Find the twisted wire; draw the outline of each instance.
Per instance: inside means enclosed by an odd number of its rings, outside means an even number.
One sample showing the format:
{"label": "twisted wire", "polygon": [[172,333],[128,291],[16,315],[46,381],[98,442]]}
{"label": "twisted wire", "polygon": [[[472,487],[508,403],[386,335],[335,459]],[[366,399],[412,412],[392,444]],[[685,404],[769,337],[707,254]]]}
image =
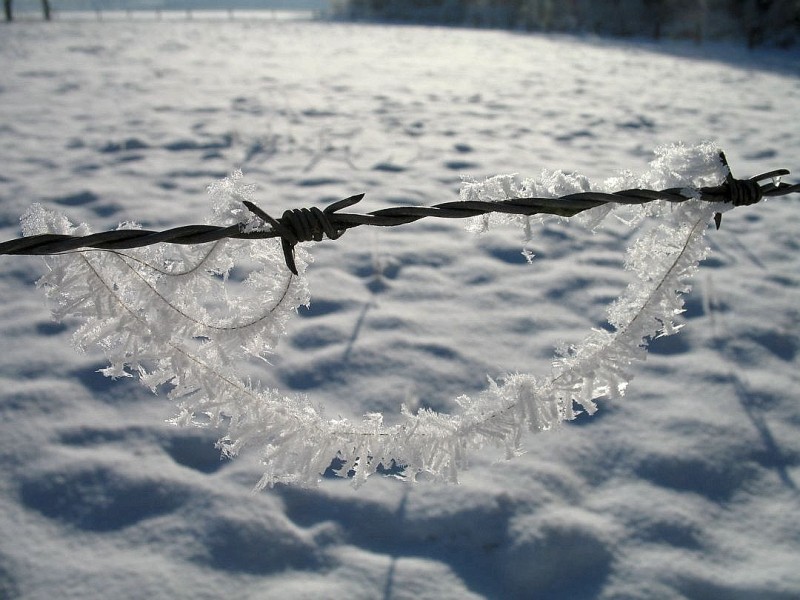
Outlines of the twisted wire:
{"label": "twisted wire", "polygon": [[[293,249],[299,242],[339,238],[349,229],[363,225],[386,227],[408,224],[427,217],[460,219],[494,213],[525,215],[547,214],[569,217],[606,203],[643,204],[657,200],[683,202],[696,197],[703,201],[728,203],[734,206],[753,205],[764,198],[800,193],[800,184],[781,183],[775,179],[790,174],[788,170],[778,169],[744,180],[734,178],[730,173],[722,184],[698,189],[672,188],[663,190],[631,189],[608,193],[591,191],[570,194],[556,198],[523,197],[496,201],[451,201],[424,207],[390,207],[362,214],[337,212],[361,201],[365,194],[355,195],[333,203],[322,210],[316,207],[287,210],[276,220],[252,202],[244,201],[245,206],[269,226],[267,230],[244,231],[241,225],[223,227],[207,225],[188,225],[159,232],[147,230],[114,230],[83,236],[44,234],[0,242],[0,254],[17,255],[48,255],[90,248],[113,250],[135,248],[162,242],[183,245],[213,242],[224,238],[255,239],[281,238],[286,264],[290,271],[297,274]],[[714,218],[719,229],[721,215]]]}

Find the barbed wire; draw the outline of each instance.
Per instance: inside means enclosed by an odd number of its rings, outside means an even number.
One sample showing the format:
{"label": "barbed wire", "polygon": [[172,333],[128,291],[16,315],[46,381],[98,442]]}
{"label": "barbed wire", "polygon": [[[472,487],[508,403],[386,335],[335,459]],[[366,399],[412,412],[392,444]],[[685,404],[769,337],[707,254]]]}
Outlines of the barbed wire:
{"label": "barbed wire", "polygon": [[[781,183],[779,178],[790,173],[787,169],[777,169],[746,179],[736,179],[730,172],[721,185],[696,188],[671,188],[662,190],[630,189],[610,193],[589,191],[569,194],[555,198],[523,197],[494,201],[461,200],[420,207],[394,207],[381,209],[363,214],[338,212],[360,202],[365,194],[358,194],[335,202],[323,209],[315,207],[286,210],[278,220],[250,201],[244,201],[244,206],[270,226],[268,230],[245,230],[243,225],[224,226],[192,225],[178,227],[159,232],[140,229],[122,229],[81,236],[54,234],[40,234],[0,243],[0,255],[52,255],[84,249],[118,250],[135,248],[160,243],[188,245],[212,242],[225,238],[240,239],[258,239],[281,238],[287,268],[297,275],[294,257],[294,247],[299,242],[339,238],[348,230],[361,225],[387,227],[403,225],[428,217],[458,219],[496,213],[530,216],[544,214],[571,217],[590,209],[609,203],[636,205],[661,200],[677,203],[697,198],[703,201],[728,203],[734,206],[753,205],[764,198],[800,193],[800,184]],[[721,223],[721,213],[714,216],[718,229]],[[721,161],[727,166],[726,158],[721,154]]]}

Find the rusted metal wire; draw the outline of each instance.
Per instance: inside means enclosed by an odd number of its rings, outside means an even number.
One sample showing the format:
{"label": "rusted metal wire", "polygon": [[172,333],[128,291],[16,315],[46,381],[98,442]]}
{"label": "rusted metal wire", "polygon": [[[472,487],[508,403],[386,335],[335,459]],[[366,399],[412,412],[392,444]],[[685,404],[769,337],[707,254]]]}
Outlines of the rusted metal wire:
{"label": "rusted metal wire", "polygon": [[[569,217],[607,203],[642,204],[657,200],[680,203],[694,198],[710,202],[722,202],[738,206],[755,204],[763,198],[800,193],[800,184],[781,183],[778,178],[789,174],[788,170],[778,169],[744,180],[736,179],[730,174],[721,185],[696,189],[672,188],[658,191],[645,189],[629,189],[611,193],[585,192],[570,194],[557,198],[512,198],[500,201],[452,201],[425,207],[392,207],[361,214],[338,212],[359,202],[365,194],[355,195],[333,203],[321,210],[317,207],[287,210],[276,220],[252,202],[244,201],[245,206],[270,226],[267,230],[245,231],[238,225],[223,227],[204,225],[188,225],[159,232],[146,230],[114,230],[83,236],[41,234],[0,243],[0,254],[17,255],[48,255],[90,248],[113,250],[129,249],[158,243],[199,244],[216,241],[224,238],[253,239],[281,238],[287,267],[295,274],[294,247],[298,242],[340,238],[348,229],[363,225],[386,227],[407,224],[427,217],[446,218],[467,218],[495,212],[520,215],[548,214]],[[715,217],[719,229],[721,215]]]}

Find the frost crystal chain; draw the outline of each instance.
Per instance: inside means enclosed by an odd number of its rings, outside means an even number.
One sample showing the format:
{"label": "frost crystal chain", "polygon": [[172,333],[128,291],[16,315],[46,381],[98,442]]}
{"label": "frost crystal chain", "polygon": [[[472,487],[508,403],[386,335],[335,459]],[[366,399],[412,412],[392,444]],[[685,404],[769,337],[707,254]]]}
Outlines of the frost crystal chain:
{"label": "frost crystal chain", "polygon": [[[638,177],[627,172],[596,185],[577,175],[547,171],[534,180],[503,176],[464,184],[459,201],[426,208],[387,209],[359,216],[338,212],[361,199],[357,195],[323,209],[289,211],[275,220],[257,206],[254,187],[242,184],[241,173],[210,186],[214,213],[208,224],[161,232],[145,232],[129,222],[114,232],[91,234],[87,225],[73,226],[65,217],[36,205],[23,218],[24,239],[0,244],[2,253],[64,253],[44,257],[49,272],[37,282],[45,291],[56,319],[76,317],[83,322],[72,337],[78,348],[102,347],[111,365],[103,373],[112,377],[137,375],[151,390],[164,390],[180,409],[174,423],[227,428],[219,447],[230,457],[249,447],[258,448],[265,470],[259,488],[279,482],[314,482],[333,465],[356,484],[391,464],[402,466],[402,477],[413,480],[423,473],[455,482],[470,452],[489,444],[501,446],[510,458],[519,452],[525,431],[545,431],[583,411],[594,413],[597,398],[622,396],[632,376],[631,364],[644,359],[648,339],[677,332],[687,282],[709,250],[703,236],[714,216],[739,205],[755,203],[765,195],[780,195],[800,191],[800,186],[758,182],[787,172],[775,171],[744,182],[733,180],[716,147],[707,143],[696,147],[672,146],[660,148],[648,171]],[[528,232],[537,221],[568,216],[593,229],[611,215],[634,225],[650,215],[662,223],[639,237],[628,250],[625,264],[634,279],[607,311],[610,330],[593,330],[582,342],[568,346],[555,359],[551,373],[543,375],[513,374],[491,384],[478,397],[459,396],[455,415],[402,408],[397,425],[385,426],[382,414],[370,414],[359,420],[326,418],[308,399],[267,388],[242,377],[236,365],[249,357],[265,358],[274,351],[290,317],[310,300],[305,271],[311,259],[305,243],[338,237],[358,224],[389,225],[411,222],[427,216],[468,217],[468,228],[480,232],[501,223],[519,224]],[[230,278],[233,266],[251,268],[240,284]]]}

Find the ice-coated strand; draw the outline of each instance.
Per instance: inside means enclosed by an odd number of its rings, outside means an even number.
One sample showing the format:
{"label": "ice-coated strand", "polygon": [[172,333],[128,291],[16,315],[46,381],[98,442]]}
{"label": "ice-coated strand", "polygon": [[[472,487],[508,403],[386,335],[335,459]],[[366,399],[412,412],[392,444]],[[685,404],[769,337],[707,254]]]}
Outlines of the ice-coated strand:
{"label": "ice-coated strand", "polygon": [[[177,424],[228,427],[219,445],[231,457],[248,448],[258,448],[265,472],[257,488],[284,482],[315,483],[333,463],[358,486],[381,466],[402,465],[407,480],[423,473],[455,482],[470,452],[489,444],[504,448],[508,458],[518,454],[524,433],[549,430],[583,410],[593,414],[597,398],[622,396],[632,376],[631,364],[645,358],[647,340],[676,332],[687,282],[708,250],[703,236],[714,213],[726,208],[691,199],[676,206],[660,200],[641,207],[605,205],[576,217],[591,229],[612,215],[633,224],[650,214],[662,218],[661,224],[640,236],[628,250],[625,264],[634,279],[607,312],[612,331],[594,330],[581,342],[568,347],[555,359],[550,375],[510,374],[474,398],[459,396],[457,414],[440,414],[425,408],[413,414],[403,406],[398,424],[386,427],[380,414],[368,414],[359,421],[328,418],[305,398],[259,387],[238,374],[237,364],[248,356],[265,357],[274,350],[296,308],[309,302],[305,271],[311,257],[303,247],[296,252],[297,276],[285,271],[279,240],[228,240],[184,248],[153,246],[123,252],[90,250],[45,257],[49,272],[40,279],[56,318],[76,317],[82,322],[72,338],[79,348],[102,347],[111,365],[103,373],[112,377],[136,375],[154,391],[164,389],[178,406]],[[720,184],[726,174],[715,145],[704,144],[690,148],[678,145],[660,148],[647,173],[637,176],[627,172],[594,186],[583,176],[547,171],[538,178],[521,181],[511,175],[463,184],[461,198],[494,201],[529,195],[556,197],[576,191],[611,191],[628,187],[689,188]],[[242,183],[241,172],[211,186],[213,224],[241,224],[245,229],[259,226],[241,202],[254,199],[255,189]],[[34,205],[22,219],[25,236],[41,233],[88,234],[87,225],[73,226],[64,216]],[[502,223],[515,223],[530,231],[531,217],[490,215],[474,218],[468,227],[479,232]],[[234,294],[229,276],[233,267],[242,262],[255,265]]]}

